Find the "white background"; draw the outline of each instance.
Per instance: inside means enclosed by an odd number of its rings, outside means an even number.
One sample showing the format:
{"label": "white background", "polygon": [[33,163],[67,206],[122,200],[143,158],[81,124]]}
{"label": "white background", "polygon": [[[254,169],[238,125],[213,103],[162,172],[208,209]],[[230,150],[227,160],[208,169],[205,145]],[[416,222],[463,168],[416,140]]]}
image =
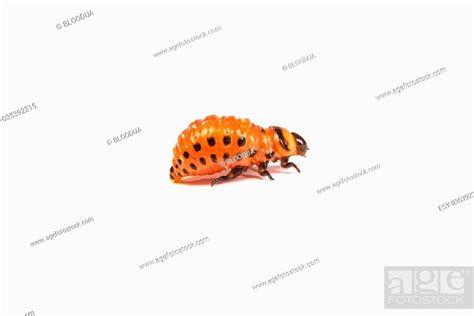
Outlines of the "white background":
{"label": "white background", "polygon": [[[284,314],[471,315],[472,310],[442,311],[383,310],[383,266],[411,265],[472,265],[472,199],[440,212],[437,206],[472,191],[472,6],[465,4],[270,4],[73,4],[10,4],[3,6],[3,95],[1,116],[35,102],[37,109],[0,124],[2,136],[3,292],[2,302],[5,315],[21,315],[33,310],[36,315],[243,314]],[[245,117],[262,126],[279,125],[301,134],[309,144],[308,158],[294,158],[302,173],[271,166],[274,182],[250,172],[240,180],[218,186],[173,184],[168,178],[173,147],[179,134],[194,120],[212,114]],[[375,96],[445,66],[447,72],[380,101]],[[206,236],[209,242],[141,271],[137,266]],[[222,30],[155,59],[152,54],[218,25]],[[254,291],[251,286],[317,258],[321,263]],[[94,222],[32,248],[29,243],[91,216]],[[382,168],[319,195],[316,190],[379,163]],[[59,31],[55,25],[91,9],[95,15]],[[142,133],[110,146],[106,141],[140,126]],[[284,72],[282,66],[313,52],[317,58]]]}

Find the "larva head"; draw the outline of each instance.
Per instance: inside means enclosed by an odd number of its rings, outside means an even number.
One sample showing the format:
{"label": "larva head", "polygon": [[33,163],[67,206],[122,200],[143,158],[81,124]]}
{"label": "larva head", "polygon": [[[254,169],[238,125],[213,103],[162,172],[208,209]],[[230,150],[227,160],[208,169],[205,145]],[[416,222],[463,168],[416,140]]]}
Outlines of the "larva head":
{"label": "larva head", "polygon": [[287,129],[276,126],[271,126],[264,132],[269,136],[272,143],[272,147],[275,157],[279,158],[297,155],[304,156],[307,150],[309,149],[306,142],[299,134],[292,132],[288,131]]}

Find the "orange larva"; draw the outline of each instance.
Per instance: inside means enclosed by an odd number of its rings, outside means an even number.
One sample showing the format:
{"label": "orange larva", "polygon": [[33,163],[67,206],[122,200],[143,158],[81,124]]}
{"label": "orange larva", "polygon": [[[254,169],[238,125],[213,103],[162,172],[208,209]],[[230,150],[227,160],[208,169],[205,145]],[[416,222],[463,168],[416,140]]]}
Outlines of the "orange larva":
{"label": "orange larva", "polygon": [[304,156],[308,149],[306,141],[299,135],[284,128],[273,126],[265,129],[252,123],[249,119],[241,119],[230,116],[219,117],[215,115],[211,115],[202,120],[197,120],[190,124],[188,128],[181,133],[173,151],[173,163],[170,169],[170,179],[180,183],[183,177],[208,175],[220,172],[226,169],[231,169],[228,174],[215,179],[211,182],[211,186],[217,183],[230,180],[240,175],[250,167],[256,165],[261,176],[266,176],[273,180],[267,168],[270,161],[274,162],[281,161],[281,167],[286,168],[294,167],[299,173],[299,168],[293,163],[288,161],[290,156],[299,155]]}

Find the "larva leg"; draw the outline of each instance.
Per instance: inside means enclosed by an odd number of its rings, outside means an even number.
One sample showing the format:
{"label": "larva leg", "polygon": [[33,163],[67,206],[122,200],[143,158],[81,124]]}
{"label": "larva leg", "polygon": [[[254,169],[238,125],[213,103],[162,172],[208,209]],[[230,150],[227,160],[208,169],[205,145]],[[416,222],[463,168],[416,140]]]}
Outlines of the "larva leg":
{"label": "larva leg", "polygon": [[258,173],[262,176],[267,176],[271,179],[269,180],[274,180],[270,173],[269,173],[267,169],[268,165],[268,163],[270,162],[266,161],[261,163],[258,165]]}
{"label": "larva leg", "polygon": [[237,177],[247,170],[247,167],[241,166],[237,166],[233,168],[232,169],[226,176],[222,176],[213,180],[211,183],[211,186],[221,182],[228,181]]}
{"label": "larva leg", "polygon": [[284,168],[289,168],[294,167],[299,173],[300,171],[300,170],[297,166],[297,165],[292,162],[290,162],[288,161],[289,157],[284,157],[282,158],[281,159],[281,167]]}

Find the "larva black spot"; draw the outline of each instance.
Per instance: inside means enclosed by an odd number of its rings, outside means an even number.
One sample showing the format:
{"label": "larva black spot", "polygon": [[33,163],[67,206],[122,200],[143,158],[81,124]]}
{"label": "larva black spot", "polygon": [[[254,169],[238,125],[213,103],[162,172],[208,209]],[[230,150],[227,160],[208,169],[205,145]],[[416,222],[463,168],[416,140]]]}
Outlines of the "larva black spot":
{"label": "larva black spot", "polygon": [[177,169],[179,166],[176,164],[174,167]]}
{"label": "larva black spot", "polygon": [[178,172],[177,171],[178,176],[182,177],[180,176],[183,176]]}
{"label": "larva black spot", "polygon": [[240,137],[238,140],[238,146],[240,147],[244,146],[246,142],[246,138],[244,137]]}
{"label": "larva black spot", "polygon": [[225,160],[229,158],[229,154],[227,153],[226,152],[223,156],[224,161]]}
{"label": "larva black spot", "polygon": [[247,156],[252,157],[254,157],[256,154],[258,152],[253,149],[251,149],[250,152],[251,153]]}
{"label": "larva black spot", "polygon": [[212,147],[214,146],[216,142],[215,143],[215,138],[213,137],[209,137],[211,138],[207,138],[208,145]]}
{"label": "larva black spot", "polygon": [[170,173],[170,179],[173,180],[174,180],[174,178]]}
{"label": "larva black spot", "polygon": [[197,170],[197,168],[195,164],[191,163],[190,165],[191,169],[196,170]]}
{"label": "larva black spot", "polygon": [[170,171],[171,174],[174,170],[173,166],[171,166]]}
{"label": "larva black spot", "polygon": [[200,158],[199,159],[199,160],[202,165],[206,165],[206,160],[202,157]]}
{"label": "larva black spot", "polygon": [[201,146],[200,143],[197,143],[193,145],[194,150],[197,152],[199,152],[201,150]]}
{"label": "larva black spot", "polygon": [[189,158],[189,154],[186,150],[183,154],[184,158],[187,159]]}
{"label": "larva black spot", "polygon": [[226,145],[226,146],[230,144],[231,142],[231,136],[224,136],[223,141],[224,145]]}
{"label": "larva black spot", "polygon": [[178,164],[181,165],[182,165],[182,163],[181,159],[178,159]]}
{"label": "larva black spot", "polygon": [[217,163],[217,156],[215,154],[211,154],[210,156],[212,161],[215,163]]}
{"label": "larva black spot", "polygon": [[272,152],[268,154],[265,154],[265,156],[267,159],[271,159],[273,157],[274,153]]}
{"label": "larva black spot", "polygon": [[261,131],[262,134],[265,134],[265,129],[262,128]]}
{"label": "larva black spot", "polygon": [[184,174],[186,174],[186,175],[190,173],[184,168],[183,169]]}

